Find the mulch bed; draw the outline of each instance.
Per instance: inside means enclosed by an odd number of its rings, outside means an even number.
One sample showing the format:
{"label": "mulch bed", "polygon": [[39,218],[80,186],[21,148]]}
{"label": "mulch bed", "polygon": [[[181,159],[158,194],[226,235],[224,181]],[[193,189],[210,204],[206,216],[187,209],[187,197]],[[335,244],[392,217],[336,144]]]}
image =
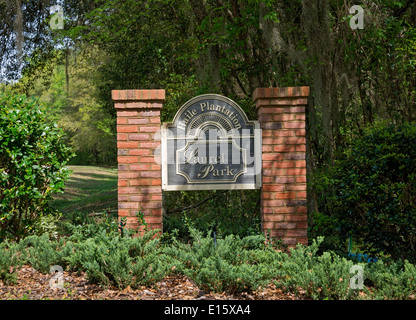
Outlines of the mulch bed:
{"label": "mulch bed", "polygon": [[18,270],[18,282],[13,285],[4,285],[0,280],[0,300],[18,300],[22,299],[33,300],[300,300],[301,298],[291,294],[286,293],[272,285],[253,293],[244,293],[237,295],[233,295],[222,293],[205,292],[200,289],[188,278],[184,276],[167,277],[151,287],[144,287],[137,289],[125,288],[123,291],[116,288],[104,288],[98,285],[89,283],[84,272],[80,274],[73,272],[64,271],[63,275],[64,283],[63,288],[52,288],[50,284],[52,274],[44,274],[37,271],[30,266],[24,265]]}

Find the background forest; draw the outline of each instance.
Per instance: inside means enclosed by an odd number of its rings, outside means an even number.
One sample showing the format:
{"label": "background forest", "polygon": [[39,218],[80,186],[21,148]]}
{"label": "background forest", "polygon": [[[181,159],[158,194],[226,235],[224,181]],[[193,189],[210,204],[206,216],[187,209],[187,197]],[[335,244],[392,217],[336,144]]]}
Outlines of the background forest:
{"label": "background forest", "polygon": [[[79,1],[19,0],[0,0],[0,72],[3,90],[37,97],[48,110],[48,116],[64,130],[66,142],[76,154],[70,164],[117,166],[115,110],[111,98],[112,89],[166,89],[166,100],[162,114],[162,121],[170,121],[181,105],[194,96],[205,93],[223,94],[238,102],[252,120],[258,118],[251,95],[256,87],[311,86],[307,109],[307,153],[309,230],[310,238],[325,234],[326,247],[333,248],[344,246],[348,235],[380,242],[378,249],[390,248],[401,241],[407,244],[407,250],[414,252],[416,243],[414,225],[408,230],[404,227],[414,220],[416,195],[414,165],[416,105],[416,3],[411,0],[350,1],[346,0],[85,0]],[[165,222],[167,229],[180,228],[181,220],[175,215],[196,204],[202,204],[192,214],[199,217],[198,223],[205,227],[219,220],[220,228],[236,234],[249,232],[259,226],[259,196],[257,191],[229,191],[220,193],[206,192],[169,192],[164,198]],[[364,29],[352,29],[349,22],[353,15],[348,11],[354,4],[364,8]],[[52,28],[50,6],[60,4],[63,9],[63,29]],[[385,150],[393,161],[382,162],[379,156]],[[402,177],[397,181],[386,172],[395,172],[395,168],[402,168],[396,173]],[[361,217],[364,209],[370,212],[365,219],[358,219],[353,210]],[[371,220],[371,213],[381,215],[384,220]],[[387,247],[381,243],[386,235],[390,238]],[[371,153],[371,145],[380,147]],[[401,230],[391,229],[392,222]],[[341,185],[345,193],[338,192]]]}

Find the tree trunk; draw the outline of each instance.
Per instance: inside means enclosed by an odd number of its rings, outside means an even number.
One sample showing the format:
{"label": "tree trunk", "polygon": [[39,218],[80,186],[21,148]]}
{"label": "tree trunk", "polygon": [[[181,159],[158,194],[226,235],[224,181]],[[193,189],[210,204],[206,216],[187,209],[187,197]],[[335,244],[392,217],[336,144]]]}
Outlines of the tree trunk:
{"label": "tree trunk", "polygon": [[[203,79],[203,83],[208,83],[210,87],[210,90],[217,90],[221,85],[220,69],[219,58],[219,50],[218,45],[208,46],[207,52],[199,58],[199,66],[198,70],[200,74],[199,76]],[[203,0],[190,0],[191,7],[197,24],[201,25],[203,21],[208,15],[205,5]]]}
{"label": "tree trunk", "polygon": [[22,1],[23,0],[16,0],[15,4],[16,6],[16,18],[14,22],[15,25],[14,30],[15,28],[16,40],[16,47],[17,57],[19,64],[21,64],[23,60],[23,47],[24,41],[23,22]]}

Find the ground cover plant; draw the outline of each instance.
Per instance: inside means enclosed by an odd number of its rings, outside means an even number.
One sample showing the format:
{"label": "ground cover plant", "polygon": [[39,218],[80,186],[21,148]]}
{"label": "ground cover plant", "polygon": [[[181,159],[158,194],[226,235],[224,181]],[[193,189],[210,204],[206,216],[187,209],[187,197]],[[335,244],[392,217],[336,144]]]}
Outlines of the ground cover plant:
{"label": "ground cover plant", "polygon": [[265,237],[261,234],[243,237],[233,235],[229,235],[214,240],[211,235],[205,235],[185,219],[185,223],[189,230],[191,238],[191,243],[184,243],[175,238],[170,245],[165,247],[164,252],[170,256],[177,272],[181,273],[189,277],[199,286],[205,289],[220,292],[226,291],[231,293],[252,292],[263,286],[275,276],[276,265],[283,259],[280,252],[276,251],[273,247],[265,245]]}
{"label": "ground cover plant", "polygon": [[[155,231],[149,231],[138,238],[134,231],[124,230],[121,234],[116,214],[111,209],[103,211],[99,204],[100,197],[92,197],[90,208],[97,204],[100,212],[82,211],[82,205],[74,206],[69,197],[60,203],[63,213],[60,219],[51,220],[47,228],[40,229],[36,233],[17,241],[4,241],[0,246],[0,279],[4,284],[17,286],[17,273],[24,266],[31,266],[43,274],[48,275],[52,266],[60,265],[64,270],[84,274],[88,283],[115,290],[137,289],[142,287],[151,288],[166,279],[186,277],[202,291],[244,297],[266,289],[271,285],[286,293],[304,299],[413,299],[416,291],[416,272],[415,265],[405,260],[381,259],[377,262],[367,263],[355,261],[346,254],[330,252],[324,246],[324,237],[318,237],[308,246],[300,245],[289,253],[279,240],[253,230],[248,235],[236,235],[228,233],[219,233],[213,238],[212,228],[199,229],[195,221],[185,214],[181,215],[184,232],[175,229],[156,237]],[[75,199],[82,194],[83,179],[89,180],[97,169],[71,167],[74,171],[81,170],[70,186]],[[364,271],[363,288],[351,289],[352,265],[360,265]],[[102,193],[112,190],[117,181],[114,177],[112,183],[96,184]],[[102,172],[109,172],[101,177],[111,177],[111,171],[103,168]]]}
{"label": "ground cover plant", "polygon": [[17,271],[21,264],[21,260],[19,258],[19,245],[12,243],[6,242],[2,242],[0,245],[0,253],[1,251],[0,260],[0,279],[3,283],[8,284],[12,284],[16,283],[17,277]]}
{"label": "ground cover plant", "polygon": [[[189,223],[190,242],[182,242],[173,235],[155,236],[155,231],[148,231],[142,236],[133,236],[135,232],[118,233],[116,224],[110,229],[104,224],[95,224],[91,222],[86,224],[73,225],[73,234],[52,240],[46,233],[40,236],[33,235],[14,243],[3,242],[0,247],[0,278],[4,283],[11,284],[15,283],[17,270],[23,265],[28,265],[45,274],[49,274],[51,266],[58,265],[64,269],[86,274],[87,281],[108,288],[113,288],[117,290],[134,289],[146,286],[150,288],[167,277],[187,277],[203,291],[230,294],[251,294],[272,284],[285,292],[294,294],[305,299],[413,299],[416,292],[416,266],[406,261],[381,261],[369,263],[358,263],[364,270],[363,288],[351,289],[351,267],[357,264],[346,256],[342,257],[332,252],[320,252],[319,248],[324,238],[319,238],[309,246],[299,245],[288,253],[278,249],[262,234],[241,237],[230,235],[218,238],[215,243],[211,235],[196,229]],[[92,227],[98,232],[86,237]]]}

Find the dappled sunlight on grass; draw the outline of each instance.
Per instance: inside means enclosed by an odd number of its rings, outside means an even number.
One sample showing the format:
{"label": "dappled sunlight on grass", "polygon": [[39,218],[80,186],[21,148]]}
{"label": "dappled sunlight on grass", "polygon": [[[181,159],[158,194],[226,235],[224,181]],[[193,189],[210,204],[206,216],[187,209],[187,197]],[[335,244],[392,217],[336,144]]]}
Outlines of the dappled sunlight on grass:
{"label": "dappled sunlight on grass", "polygon": [[82,212],[99,212],[108,209],[115,210],[117,207],[117,169],[92,166],[68,166],[72,172],[71,177],[67,183],[63,193],[54,196],[54,200],[51,205],[64,214],[77,211]]}

